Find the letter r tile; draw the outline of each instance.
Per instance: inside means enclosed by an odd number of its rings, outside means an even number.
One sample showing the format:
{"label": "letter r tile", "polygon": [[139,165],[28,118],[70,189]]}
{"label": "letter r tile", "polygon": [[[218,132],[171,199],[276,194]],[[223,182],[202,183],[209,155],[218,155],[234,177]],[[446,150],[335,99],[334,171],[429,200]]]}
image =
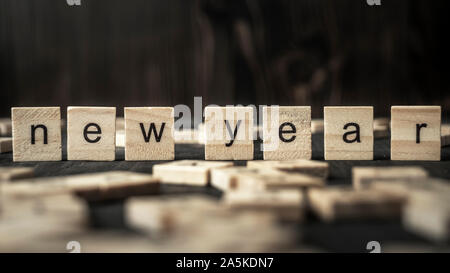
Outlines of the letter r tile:
{"label": "letter r tile", "polygon": [[253,107],[212,107],[210,106],[205,108],[205,160],[252,160],[254,148],[253,145]]}
{"label": "letter r tile", "polygon": [[174,126],[174,107],[124,107],[125,129],[125,159],[130,161],[151,160],[173,160],[175,147],[173,134]]}
{"label": "letter r tile", "polygon": [[325,160],[373,160],[373,148],[374,144],[373,129],[373,107],[324,107],[324,144]]}
{"label": "letter r tile", "polygon": [[116,107],[68,107],[67,112],[67,152],[68,160],[108,161],[115,161],[115,131]]}
{"label": "letter r tile", "polygon": [[17,162],[26,161],[58,161],[62,160],[61,138],[61,128],[60,107],[18,107],[11,109],[12,121],[13,149],[13,161]]}
{"label": "letter r tile", "polygon": [[441,106],[391,106],[391,160],[412,160],[439,161],[441,158]]}

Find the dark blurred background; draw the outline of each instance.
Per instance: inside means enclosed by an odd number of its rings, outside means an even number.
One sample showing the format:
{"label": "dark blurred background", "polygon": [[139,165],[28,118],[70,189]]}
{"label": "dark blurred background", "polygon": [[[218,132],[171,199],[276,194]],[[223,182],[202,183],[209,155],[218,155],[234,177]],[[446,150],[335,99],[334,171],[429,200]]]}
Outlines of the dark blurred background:
{"label": "dark blurred background", "polygon": [[65,0],[0,0],[0,116],[9,116],[11,106],[39,106],[100,105],[117,106],[120,115],[124,106],[163,106],[181,104],[193,105],[193,96],[203,96],[203,104],[256,104],[313,105],[313,117],[321,117],[323,105],[373,105],[377,116],[388,116],[391,104],[438,104],[448,111],[450,104],[450,82],[448,74],[449,55],[448,28],[450,2],[442,0],[381,0],[382,6],[369,6],[366,0],[240,0],[81,0],[81,6],[69,6]]}

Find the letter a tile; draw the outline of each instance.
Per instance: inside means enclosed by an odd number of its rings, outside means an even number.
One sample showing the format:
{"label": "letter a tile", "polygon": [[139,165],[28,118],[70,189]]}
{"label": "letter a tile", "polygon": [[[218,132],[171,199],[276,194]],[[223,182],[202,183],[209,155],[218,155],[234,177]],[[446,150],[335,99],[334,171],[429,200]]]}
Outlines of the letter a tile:
{"label": "letter a tile", "polygon": [[174,139],[173,135],[174,119],[174,109],[171,107],[127,107],[124,109],[125,115],[125,159],[131,161],[136,160],[174,160]]}
{"label": "letter a tile", "polygon": [[68,138],[67,143],[68,160],[110,161],[115,160],[115,129],[116,107],[68,107],[67,114],[68,118],[67,135]]}
{"label": "letter a tile", "polygon": [[324,142],[325,160],[373,160],[373,148],[374,144],[373,129],[373,107],[324,107]]}
{"label": "letter a tile", "polygon": [[12,108],[12,113],[13,153],[13,161],[17,162],[24,161],[58,161],[62,160],[61,138],[61,120],[59,107],[20,107],[16,108]]}
{"label": "letter a tile", "polygon": [[205,160],[253,160],[253,108],[249,107],[205,107]]}

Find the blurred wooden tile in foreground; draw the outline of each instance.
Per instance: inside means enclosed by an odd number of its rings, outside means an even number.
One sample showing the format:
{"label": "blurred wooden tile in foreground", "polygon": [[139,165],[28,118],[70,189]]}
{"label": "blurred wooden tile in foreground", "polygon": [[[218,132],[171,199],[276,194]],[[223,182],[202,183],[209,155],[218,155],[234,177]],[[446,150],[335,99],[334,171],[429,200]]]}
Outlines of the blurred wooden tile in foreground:
{"label": "blurred wooden tile in foreground", "polygon": [[259,181],[253,181],[243,178],[242,174],[255,174],[255,170],[244,167],[237,167],[217,168],[211,170],[211,185],[223,191],[247,191],[264,190],[264,185]]}
{"label": "blurred wooden tile in foreground", "polygon": [[0,153],[5,153],[12,152],[12,138],[10,137],[0,137]]}
{"label": "blurred wooden tile in foreground", "polygon": [[354,191],[351,187],[341,186],[333,186],[333,187],[310,189],[308,194],[310,205],[315,214],[324,221],[329,222],[344,220],[377,219],[383,219],[400,217],[402,207],[405,199],[395,195],[388,194],[384,192],[373,190],[368,190]]}
{"label": "blurred wooden tile in foreground", "polygon": [[210,179],[210,173],[211,169],[216,168],[220,168],[233,166],[233,162],[206,161],[198,160],[183,160],[179,161],[175,161],[167,163],[154,165],[153,168],[153,175],[161,180],[161,182],[168,183],[189,185],[200,186],[205,186],[209,183]]}
{"label": "blurred wooden tile in foreground", "polygon": [[352,174],[353,184],[354,188],[358,190],[367,188],[372,181],[393,180],[409,180],[426,178],[428,176],[428,172],[424,168],[420,167],[410,166],[403,167],[352,167]]}
{"label": "blurred wooden tile in foreground", "polygon": [[326,178],[328,177],[329,170],[329,166],[327,162],[320,161],[306,160],[289,160],[285,161],[247,161],[247,168],[268,169],[274,169],[282,171],[300,173],[319,177]]}
{"label": "blurred wooden tile in foreground", "polygon": [[8,181],[32,177],[34,174],[34,168],[28,167],[0,167],[0,181]]}

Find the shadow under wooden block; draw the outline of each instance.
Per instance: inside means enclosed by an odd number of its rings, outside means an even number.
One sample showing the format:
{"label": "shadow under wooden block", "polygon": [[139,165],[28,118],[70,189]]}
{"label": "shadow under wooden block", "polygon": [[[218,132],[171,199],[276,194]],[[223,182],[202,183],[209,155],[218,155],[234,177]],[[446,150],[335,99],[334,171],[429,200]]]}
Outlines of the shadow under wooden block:
{"label": "shadow under wooden block", "polygon": [[281,160],[304,159],[311,159],[312,154],[311,139],[311,107],[294,106],[282,107],[277,106],[269,107],[265,106],[263,109],[263,139],[264,137],[263,146],[264,150],[263,152],[264,160]]}
{"label": "shadow under wooden block", "polygon": [[324,148],[325,160],[373,160],[374,147],[373,124],[373,107],[324,107],[324,121],[325,125],[324,132]]}
{"label": "shadow under wooden block", "polygon": [[410,167],[404,166],[406,167],[353,167],[352,170],[353,183],[353,187],[358,190],[368,188],[372,182],[376,181],[397,180],[406,180],[423,179],[428,177],[428,172],[424,168],[420,167]]}
{"label": "shadow under wooden block", "polygon": [[136,160],[173,160],[175,147],[174,136],[174,107],[126,107],[124,111],[125,113],[125,160],[131,161]]}
{"label": "shadow under wooden block", "polygon": [[391,160],[409,160],[440,161],[441,157],[441,106],[392,106],[391,111]]}
{"label": "shadow under wooden block", "polygon": [[67,114],[68,118],[67,139],[67,152],[68,160],[110,161],[115,161],[115,149],[116,145],[115,140],[116,131],[115,129],[116,107],[68,107]]}
{"label": "shadow under wooden block", "polygon": [[179,161],[175,161],[163,164],[158,164],[153,166],[153,175],[161,180],[161,182],[168,183],[189,185],[200,186],[205,186],[209,183],[210,179],[210,171],[215,168],[221,168],[233,166],[233,162],[214,162],[210,161],[190,160],[183,160]]}
{"label": "shadow under wooden block", "polygon": [[17,162],[26,161],[62,161],[61,124],[60,107],[18,107],[11,110],[12,116],[13,144],[13,161]]}
{"label": "shadow under wooden block", "polygon": [[205,107],[205,127],[204,131],[205,141],[205,160],[253,160],[254,152],[253,138],[254,134],[253,125],[253,108],[249,107]]}

